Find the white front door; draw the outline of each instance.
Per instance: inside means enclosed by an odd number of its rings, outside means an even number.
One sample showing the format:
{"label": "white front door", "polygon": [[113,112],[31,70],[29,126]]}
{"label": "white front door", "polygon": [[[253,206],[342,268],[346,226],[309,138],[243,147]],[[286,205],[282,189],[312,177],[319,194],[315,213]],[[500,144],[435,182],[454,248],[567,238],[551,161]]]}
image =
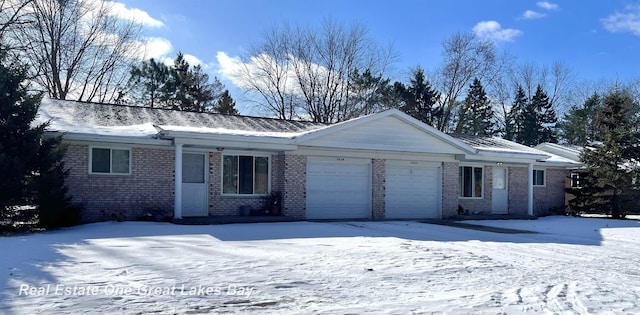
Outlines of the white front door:
{"label": "white front door", "polygon": [[497,214],[508,214],[508,172],[506,167],[493,167],[492,195],[492,213]]}
{"label": "white front door", "polygon": [[206,164],[207,157],[205,153],[183,153],[182,166],[182,208],[183,216],[208,216],[207,203],[208,205],[207,194],[206,174],[207,172]]}

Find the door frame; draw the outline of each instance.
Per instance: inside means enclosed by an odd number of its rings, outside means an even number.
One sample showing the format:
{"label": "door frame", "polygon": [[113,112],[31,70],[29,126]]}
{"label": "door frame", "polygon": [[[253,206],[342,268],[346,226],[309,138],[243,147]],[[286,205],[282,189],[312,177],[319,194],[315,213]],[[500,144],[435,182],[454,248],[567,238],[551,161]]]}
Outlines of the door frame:
{"label": "door frame", "polygon": [[[183,168],[184,166],[184,154],[198,154],[204,156],[204,165],[203,169],[204,175],[204,181],[202,184],[204,188],[204,193],[202,197],[202,201],[204,206],[202,216],[209,216],[209,189],[208,191],[209,184],[209,180],[208,176],[209,172],[209,152],[207,151],[185,150],[182,152],[183,156]],[[185,183],[180,179],[182,187],[182,198],[183,216],[194,216],[189,214],[185,215],[184,212],[184,205],[185,197],[184,190],[185,192],[184,185]],[[194,184],[192,183],[186,183],[189,184]],[[194,215],[199,216],[201,215]]]}
{"label": "door frame", "polygon": [[[492,166],[492,183],[491,187],[492,191],[491,212],[493,214],[508,214],[509,210],[509,166]],[[496,169],[504,169],[504,189],[499,189],[494,188],[495,182]],[[500,191],[504,190],[504,195],[507,195],[504,199],[504,204],[502,204],[505,210],[504,211],[500,210],[496,210],[496,206],[498,201],[495,197],[496,196],[495,191],[500,190]]]}

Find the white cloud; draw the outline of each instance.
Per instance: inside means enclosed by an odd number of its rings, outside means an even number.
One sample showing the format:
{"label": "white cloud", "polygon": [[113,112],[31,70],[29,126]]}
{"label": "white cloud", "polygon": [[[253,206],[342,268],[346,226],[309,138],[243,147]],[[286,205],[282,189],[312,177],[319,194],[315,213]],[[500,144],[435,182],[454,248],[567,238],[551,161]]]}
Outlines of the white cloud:
{"label": "white cloud", "polygon": [[473,27],[473,31],[475,35],[481,38],[489,40],[498,41],[512,41],[518,36],[522,34],[522,31],[515,29],[503,29],[500,24],[496,21],[483,21],[478,23]]}
{"label": "white cloud", "polygon": [[630,32],[635,35],[640,36],[640,5],[629,5],[621,12],[617,12],[608,16],[608,17],[602,19],[601,21],[605,29],[611,32]]}
{"label": "white cloud", "polygon": [[105,1],[106,4],[110,4],[114,15],[120,18],[140,23],[145,26],[152,27],[163,27],[164,23],[152,17],[145,11],[135,8],[127,8],[123,3],[112,1]]}
{"label": "white cloud", "polygon": [[148,37],[137,43],[137,55],[139,58],[146,59],[154,58],[155,59],[161,60],[172,51],[173,47],[170,41],[164,38],[158,37]]}
{"label": "white cloud", "polygon": [[195,56],[190,54],[183,54],[184,58],[189,64],[190,65],[194,66],[197,65],[205,66],[201,60]]}
{"label": "white cloud", "polygon": [[547,10],[557,10],[559,7],[559,5],[554,3],[552,3],[545,1],[540,1],[542,2],[537,2],[536,5],[541,8]]}
{"label": "white cloud", "polygon": [[547,15],[546,14],[538,12],[531,10],[527,10],[523,13],[522,17],[523,19],[527,19],[529,20],[534,19],[538,19],[543,17]]}

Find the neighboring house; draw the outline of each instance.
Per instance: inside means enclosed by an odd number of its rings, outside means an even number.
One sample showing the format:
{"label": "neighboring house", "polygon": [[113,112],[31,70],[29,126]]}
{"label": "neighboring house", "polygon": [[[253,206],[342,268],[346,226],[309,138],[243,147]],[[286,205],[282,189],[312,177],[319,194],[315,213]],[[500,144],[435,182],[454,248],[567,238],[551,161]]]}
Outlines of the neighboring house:
{"label": "neighboring house", "polygon": [[550,208],[564,205],[564,180],[568,168],[576,168],[576,163],[562,157],[493,137],[475,137],[445,134],[397,110],[390,110],[332,125],[264,118],[201,113],[44,99],[40,107],[38,121],[50,121],[49,134],[63,134],[67,146],[66,165],[71,170],[67,182],[74,201],[84,204],[83,222],[102,221],[115,214],[133,220],[151,208],[166,209],[176,218],[207,216],[238,215],[240,206],[262,207],[263,197],[275,191],[282,194],[283,214],[298,219],[364,219],[447,218],[457,215],[460,206],[472,213],[545,215]]}
{"label": "neighboring house", "polygon": [[[549,143],[541,143],[534,148],[567,159],[576,165],[570,172],[565,181],[565,188],[576,188],[580,187],[580,178],[578,172],[574,171],[584,166],[581,160],[580,155],[584,148],[580,146],[574,145]],[[565,203],[575,197],[566,192],[565,197]]]}

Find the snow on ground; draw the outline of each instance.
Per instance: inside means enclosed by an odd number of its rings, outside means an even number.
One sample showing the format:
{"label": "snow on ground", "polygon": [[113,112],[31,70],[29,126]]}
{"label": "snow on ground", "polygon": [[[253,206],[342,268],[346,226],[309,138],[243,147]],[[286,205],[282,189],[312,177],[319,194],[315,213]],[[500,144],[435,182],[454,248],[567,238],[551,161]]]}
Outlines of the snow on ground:
{"label": "snow on ground", "polygon": [[549,217],[533,221],[465,221],[469,223],[541,232],[537,234],[505,234],[411,222],[309,222],[184,226],[162,223],[136,222],[92,224],[44,233],[0,238],[0,314],[48,314],[105,313],[116,314],[297,313],[353,314],[369,312],[390,314],[431,313],[467,314],[472,313],[612,313],[640,313],[640,222],[564,217]]}

